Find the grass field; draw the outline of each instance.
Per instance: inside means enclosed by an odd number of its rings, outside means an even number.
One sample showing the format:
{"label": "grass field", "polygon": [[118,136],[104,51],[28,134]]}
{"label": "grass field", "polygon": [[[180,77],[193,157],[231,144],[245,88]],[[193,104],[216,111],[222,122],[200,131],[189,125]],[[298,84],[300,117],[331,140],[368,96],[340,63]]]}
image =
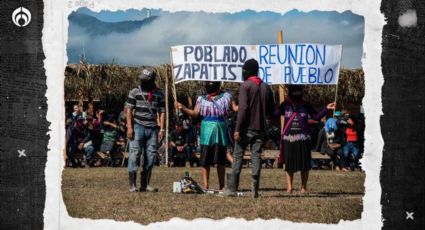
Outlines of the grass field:
{"label": "grass field", "polygon": [[[298,189],[293,194],[288,194],[284,191],[286,187],[282,169],[263,169],[261,175],[260,196],[257,200],[250,197],[250,168],[243,168],[240,189],[246,192],[244,197],[229,198],[212,195],[180,194],[172,194],[172,182],[180,180],[185,171],[189,171],[194,179],[200,182],[200,168],[175,168],[155,167],[152,175],[151,184],[159,189],[159,193],[128,193],[128,174],[126,168],[96,168],[82,169],[66,168],[63,173],[62,190],[66,206],[70,215],[74,217],[100,219],[106,218],[121,221],[132,220],[144,224],[161,221],[166,221],[174,217],[189,219],[202,217],[206,218],[219,219],[230,217],[244,218],[250,220],[257,218],[268,219],[278,218],[298,222],[337,223],[340,219],[349,220],[359,219],[363,210],[362,199],[364,192],[364,180],[365,176],[363,172],[339,172],[327,170],[319,170],[311,171],[309,182],[309,194],[300,194]],[[218,188],[217,176],[215,170],[211,174],[211,189]],[[300,187],[300,174],[297,173],[294,180],[294,188]],[[230,172],[230,168],[226,168],[226,172]],[[139,187],[139,173],[137,183]]]}

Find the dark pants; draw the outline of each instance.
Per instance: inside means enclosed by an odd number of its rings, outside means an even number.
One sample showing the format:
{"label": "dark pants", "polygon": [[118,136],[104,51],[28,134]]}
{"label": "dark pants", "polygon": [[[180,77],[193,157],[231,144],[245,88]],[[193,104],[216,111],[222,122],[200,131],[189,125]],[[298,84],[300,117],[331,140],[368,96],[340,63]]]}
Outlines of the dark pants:
{"label": "dark pants", "polygon": [[[325,148],[327,144],[326,141],[326,135],[325,130],[323,127],[318,133],[318,135],[316,145],[314,149],[315,151],[322,152],[322,153],[325,152]],[[312,140],[314,140],[313,138]]]}
{"label": "dark pants", "polygon": [[341,162],[342,150],[341,146],[340,148],[333,149],[328,146],[327,145],[325,152],[331,159],[332,162],[334,166],[337,166],[342,167]]}
{"label": "dark pants", "polygon": [[67,152],[67,158],[69,162],[72,166],[72,167],[76,167],[77,165],[77,163],[74,157],[75,152],[76,154],[77,148],[77,144],[73,143],[67,143],[67,149],[66,154]]}
{"label": "dark pants", "polygon": [[[68,144],[67,149],[67,157],[70,163],[75,167],[77,164],[74,157],[75,154],[78,150],[78,144],[80,143],[74,143],[76,142]],[[92,144],[89,145],[83,148],[85,156],[86,162],[86,164],[89,164],[93,158],[93,157],[95,150]]]}
{"label": "dark pants", "polygon": [[235,140],[235,146],[233,156],[232,173],[228,181],[228,189],[233,192],[237,190],[239,185],[239,180],[242,167],[242,163],[245,150],[248,145],[251,145],[252,176],[253,181],[258,188],[262,164],[261,160],[262,146],[264,137],[264,133],[256,131],[249,130],[245,135],[241,135],[241,139],[237,142]]}

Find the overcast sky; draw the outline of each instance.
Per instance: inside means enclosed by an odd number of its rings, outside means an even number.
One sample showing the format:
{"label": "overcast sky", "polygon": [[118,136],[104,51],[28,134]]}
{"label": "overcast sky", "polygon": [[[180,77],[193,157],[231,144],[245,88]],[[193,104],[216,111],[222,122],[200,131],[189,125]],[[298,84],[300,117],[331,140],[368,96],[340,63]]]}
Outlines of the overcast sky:
{"label": "overcast sky", "polygon": [[[158,10],[153,10],[152,15],[160,16],[151,23],[129,33],[112,33],[101,36],[90,36],[87,32],[87,28],[78,26],[71,23],[69,29],[69,35],[67,47],[69,62],[74,63],[83,52],[90,63],[109,63],[113,62],[123,65],[135,66],[140,65],[153,65],[169,63],[169,47],[174,45],[193,44],[259,44],[276,43],[278,30],[283,30],[284,43],[310,43],[343,44],[342,67],[351,68],[361,68],[362,45],[364,37],[364,18],[348,11],[341,13],[316,11],[305,13],[294,10],[284,14],[269,12],[261,12],[247,11],[231,14],[225,13],[185,12],[172,13]],[[93,16],[105,22],[114,22],[132,20],[143,20],[146,16],[146,10],[110,11],[103,11],[96,13],[85,8],[78,11],[78,12]]]}

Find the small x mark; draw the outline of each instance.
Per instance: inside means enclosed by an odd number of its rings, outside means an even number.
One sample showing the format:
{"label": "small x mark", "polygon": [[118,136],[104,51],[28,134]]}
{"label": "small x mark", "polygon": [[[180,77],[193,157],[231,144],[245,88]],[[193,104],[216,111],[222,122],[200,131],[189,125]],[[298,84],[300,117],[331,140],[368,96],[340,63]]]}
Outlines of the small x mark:
{"label": "small x mark", "polygon": [[17,150],[19,154],[19,158],[22,157],[26,157],[25,150],[25,149],[21,150]]}
{"label": "small x mark", "polygon": [[414,212],[407,212],[406,210],[406,220],[409,219],[414,220],[414,216],[413,218]]}

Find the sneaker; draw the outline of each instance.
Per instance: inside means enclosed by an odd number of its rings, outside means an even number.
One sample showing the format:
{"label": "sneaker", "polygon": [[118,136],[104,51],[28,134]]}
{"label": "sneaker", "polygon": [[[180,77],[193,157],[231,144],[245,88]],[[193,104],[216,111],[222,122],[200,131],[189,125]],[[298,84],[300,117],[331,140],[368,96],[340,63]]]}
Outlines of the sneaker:
{"label": "sneaker", "polygon": [[131,186],[129,190],[129,192],[136,192],[137,190],[135,186]]}
{"label": "sneaker", "polygon": [[158,189],[153,187],[149,185],[144,189],[140,188],[140,192],[158,192],[159,190]]}

